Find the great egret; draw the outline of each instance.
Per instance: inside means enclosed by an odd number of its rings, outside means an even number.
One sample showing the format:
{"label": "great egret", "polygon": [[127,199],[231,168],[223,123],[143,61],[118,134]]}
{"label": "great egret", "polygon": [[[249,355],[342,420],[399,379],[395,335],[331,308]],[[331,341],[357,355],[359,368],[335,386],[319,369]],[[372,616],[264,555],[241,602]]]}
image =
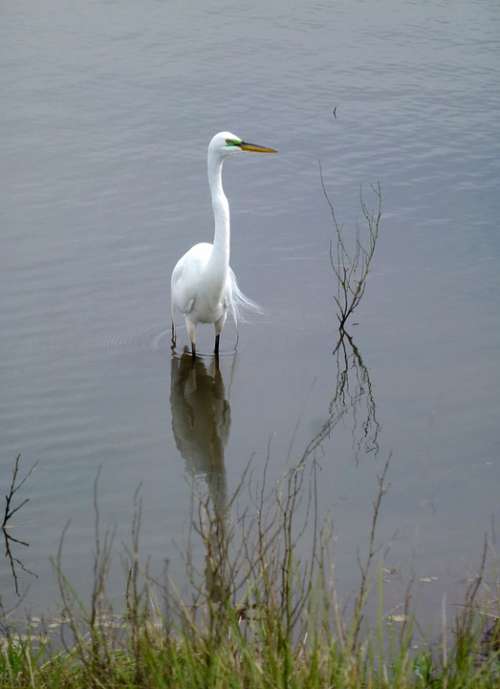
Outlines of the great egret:
{"label": "great egret", "polygon": [[277,153],[275,149],[245,142],[230,132],[220,132],[211,139],[208,148],[208,177],[215,223],[213,244],[207,243],[199,243],[190,248],[179,260],[173,269],[171,282],[172,342],[175,346],[176,338],[174,320],[175,310],[180,311],[184,316],[193,356],[196,356],[196,327],[198,323],[213,323],[215,328],[215,355],[218,356],[220,337],[229,310],[236,323],[241,307],[256,308],[255,304],[240,291],[235,274],[229,265],[230,253],[230,217],[228,200],[224,193],[222,183],[222,170],[224,159],[239,151],[247,151],[263,153]]}

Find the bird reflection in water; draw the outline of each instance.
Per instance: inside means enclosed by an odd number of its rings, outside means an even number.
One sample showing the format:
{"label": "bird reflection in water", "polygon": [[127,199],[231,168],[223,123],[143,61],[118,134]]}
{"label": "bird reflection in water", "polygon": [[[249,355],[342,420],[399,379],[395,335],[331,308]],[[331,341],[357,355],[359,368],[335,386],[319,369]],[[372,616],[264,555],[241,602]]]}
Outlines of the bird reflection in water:
{"label": "bird reflection in water", "polygon": [[[229,435],[231,419],[230,405],[226,395],[224,382],[217,358],[211,361],[207,369],[201,357],[194,358],[185,351],[180,358],[172,356],[171,365],[171,413],[173,433],[178,450],[186,462],[186,466],[193,478],[193,499],[198,502],[193,513],[201,515],[195,526],[200,533],[205,547],[205,583],[208,603],[225,603],[230,595],[227,567],[228,536],[227,532],[228,506],[226,474],[224,460],[224,451]],[[196,492],[195,488],[197,484],[196,479],[202,475],[207,491]]]}

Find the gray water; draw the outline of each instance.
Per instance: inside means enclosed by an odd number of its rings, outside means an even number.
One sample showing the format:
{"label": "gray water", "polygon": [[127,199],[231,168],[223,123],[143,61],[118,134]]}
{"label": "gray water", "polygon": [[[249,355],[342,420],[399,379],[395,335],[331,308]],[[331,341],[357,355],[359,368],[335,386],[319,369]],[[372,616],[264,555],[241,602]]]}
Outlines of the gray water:
{"label": "gray water", "polygon": [[[380,180],[383,193],[383,223],[366,295],[349,328],[363,364],[348,350],[354,400],[344,406],[339,422],[318,449],[320,514],[334,514],[338,579],[348,593],[356,576],[356,549],[365,545],[378,472],[389,453],[393,454],[379,535],[388,567],[415,576],[421,613],[430,617],[445,591],[452,602],[478,563],[483,535],[499,512],[500,331],[498,301],[500,282],[500,4],[495,0],[444,2],[211,2],[33,2],[17,0],[0,8],[1,243],[0,260],[0,484],[5,489],[15,456],[21,451],[24,470],[39,463],[20,495],[31,499],[15,517],[15,535],[31,544],[15,551],[39,578],[20,572],[21,588],[30,587],[23,606],[42,611],[56,610],[58,598],[50,563],[65,523],[71,518],[64,549],[64,570],[80,591],[88,586],[94,537],[92,499],[94,478],[102,464],[99,490],[102,528],[118,527],[117,548],[129,528],[134,491],[141,482],[144,505],[142,552],[181,570],[177,544],[184,543],[191,516],[192,478],[233,490],[252,455],[254,476],[261,476],[270,445],[269,481],[275,481],[328,420],[337,381],[335,285],[328,254],[333,231],[318,172],[318,159],[340,220],[351,233],[360,219],[359,188]],[[209,357],[188,372],[171,356],[168,337],[170,272],[178,257],[194,243],[211,239],[212,221],[205,167],[207,140],[222,128],[280,151],[277,157],[241,155],[225,165],[224,182],[232,213],[232,263],[244,291],[263,306],[265,314],[241,326],[237,356],[234,329],[224,331],[220,375],[213,370]],[[0,590],[7,605],[16,600],[7,561],[0,561]],[[201,351],[210,351],[212,331],[201,332]],[[389,576],[389,598],[400,580]],[[361,372],[362,385],[356,398],[355,376]],[[207,446],[207,435],[216,432],[215,446]]]}

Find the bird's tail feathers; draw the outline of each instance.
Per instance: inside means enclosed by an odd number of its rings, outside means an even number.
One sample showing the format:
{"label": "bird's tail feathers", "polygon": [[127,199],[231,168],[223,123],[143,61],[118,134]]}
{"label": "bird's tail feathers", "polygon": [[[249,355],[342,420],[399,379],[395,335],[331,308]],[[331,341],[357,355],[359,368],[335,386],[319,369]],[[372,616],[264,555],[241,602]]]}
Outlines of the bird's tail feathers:
{"label": "bird's tail feathers", "polygon": [[230,313],[236,325],[240,322],[246,322],[250,313],[261,314],[263,313],[262,308],[255,302],[246,296],[239,288],[235,274],[231,268],[229,268],[229,278],[228,301],[228,305]]}

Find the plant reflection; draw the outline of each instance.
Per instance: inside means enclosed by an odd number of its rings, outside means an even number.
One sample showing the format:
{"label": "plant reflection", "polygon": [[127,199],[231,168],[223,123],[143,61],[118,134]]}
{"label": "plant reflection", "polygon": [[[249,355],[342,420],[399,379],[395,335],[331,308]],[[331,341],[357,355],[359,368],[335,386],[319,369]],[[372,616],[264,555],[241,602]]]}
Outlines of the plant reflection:
{"label": "plant reflection", "polygon": [[29,502],[29,498],[25,498],[18,504],[15,507],[13,503],[14,498],[18,492],[23,486],[36,468],[37,464],[36,462],[22,479],[19,478],[19,470],[21,459],[20,453],[16,459],[13,467],[12,476],[8,491],[5,497],[5,503],[3,516],[0,522],[0,530],[3,536],[5,557],[8,561],[16,593],[18,597],[20,596],[19,579],[17,568],[18,567],[26,573],[37,578],[37,575],[26,567],[21,559],[14,554],[15,546],[29,547],[29,543],[14,536],[10,533],[12,517],[18,512]]}
{"label": "plant reflection", "polygon": [[331,435],[337,424],[350,414],[352,418],[352,435],[354,458],[358,464],[361,452],[378,454],[380,425],[376,415],[376,403],[369,371],[365,364],[360,351],[347,331],[343,330],[339,334],[339,338],[332,354],[336,357],[337,369],[335,391],[328,408],[328,417],[318,432],[309,442],[304,451],[303,460],[316,451],[327,437]]}
{"label": "plant reflection", "polygon": [[199,513],[194,522],[205,546],[205,578],[206,595],[210,603],[225,603],[230,594],[227,560],[228,541],[227,522],[229,507],[228,503],[224,451],[228,440],[231,420],[230,404],[227,398],[224,382],[217,360],[213,360],[208,369],[201,358],[194,358],[186,352],[180,358],[172,357],[171,366],[171,413],[173,433],[178,450],[186,461],[186,465],[193,478],[193,488],[197,485],[196,480],[201,474],[207,487],[206,494],[197,496],[196,505]]}

